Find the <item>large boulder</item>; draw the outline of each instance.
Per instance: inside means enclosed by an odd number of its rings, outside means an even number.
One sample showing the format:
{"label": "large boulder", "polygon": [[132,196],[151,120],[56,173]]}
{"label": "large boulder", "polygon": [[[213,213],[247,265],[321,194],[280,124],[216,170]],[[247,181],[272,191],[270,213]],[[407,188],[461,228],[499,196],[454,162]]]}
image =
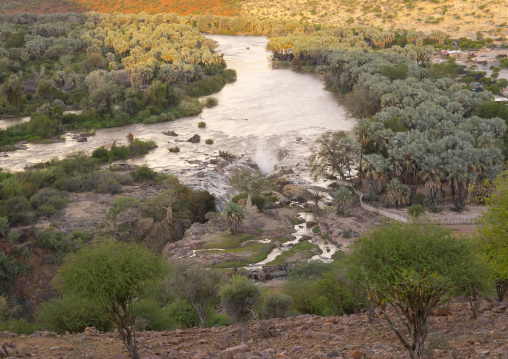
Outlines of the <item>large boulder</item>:
{"label": "large boulder", "polygon": [[305,201],[306,197],[308,197],[308,191],[302,187],[296,185],[288,184],[283,187],[282,194],[289,199],[293,201]]}
{"label": "large boulder", "polygon": [[187,142],[195,143],[199,143],[200,141],[200,136],[196,134],[195,135],[188,139]]}

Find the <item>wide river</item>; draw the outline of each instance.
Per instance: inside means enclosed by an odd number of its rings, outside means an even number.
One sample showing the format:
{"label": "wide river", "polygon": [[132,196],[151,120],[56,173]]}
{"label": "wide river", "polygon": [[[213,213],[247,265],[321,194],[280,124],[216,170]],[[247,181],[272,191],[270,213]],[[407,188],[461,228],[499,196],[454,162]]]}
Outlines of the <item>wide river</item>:
{"label": "wide river", "polygon": [[[267,38],[256,36],[209,35],[220,44],[218,50],[223,54],[229,68],[236,69],[238,76],[237,82],[228,85],[219,93],[214,95],[220,101],[217,106],[205,110],[198,116],[185,118],[170,122],[152,125],[137,124],[124,127],[100,130],[86,142],[77,142],[71,133],[65,134],[65,142],[50,144],[28,144],[26,149],[7,153],[8,157],[0,157],[0,167],[13,171],[21,170],[26,166],[81,150],[89,152],[102,145],[110,145],[114,140],[119,144],[126,144],[126,135],[130,132],[137,138],[155,140],[159,147],[143,157],[128,162],[134,164],[146,164],[158,171],[170,173],[178,176],[182,182],[194,188],[206,189],[222,198],[227,193],[227,180],[214,170],[215,166],[208,162],[217,155],[219,150],[228,151],[245,159],[250,158],[268,173],[275,167],[293,168],[295,174],[291,176],[296,183],[309,182],[307,160],[310,146],[319,135],[328,130],[352,130],[355,121],[347,118],[344,110],[337,102],[333,94],[324,90],[324,85],[317,75],[296,72],[289,69],[272,69],[271,53],[266,50]],[[176,142],[176,140],[186,140],[196,133],[201,136],[201,143]],[[167,137],[161,132],[173,130],[179,137]],[[180,147],[180,153],[169,153],[167,148],[176,146]],[[206,121],[206,128],[197,128],[199,121]],[[205,145],[204,139],[213,139],[215,144]]]}

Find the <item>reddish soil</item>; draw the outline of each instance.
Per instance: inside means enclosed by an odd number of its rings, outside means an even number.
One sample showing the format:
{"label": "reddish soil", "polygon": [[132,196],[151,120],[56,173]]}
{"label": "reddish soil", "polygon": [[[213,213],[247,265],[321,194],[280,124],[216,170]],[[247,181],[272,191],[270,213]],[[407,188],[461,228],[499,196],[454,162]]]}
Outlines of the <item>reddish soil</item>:
{"label": "reddish soil", "polygon": [[0,8],[0,13],[34,12],[41,13],[72,12],[80,13],[87,11],[133,13],[137,13],[144,12],[153,14],[158,13],[176,13],[181,15],[196,14],[202,14],[213,13],[211,14],[230,16],[239,15],[240,7],[227,0],[132,0],[116,1],[94,0],[10,0],[10,5],[5,5]]}

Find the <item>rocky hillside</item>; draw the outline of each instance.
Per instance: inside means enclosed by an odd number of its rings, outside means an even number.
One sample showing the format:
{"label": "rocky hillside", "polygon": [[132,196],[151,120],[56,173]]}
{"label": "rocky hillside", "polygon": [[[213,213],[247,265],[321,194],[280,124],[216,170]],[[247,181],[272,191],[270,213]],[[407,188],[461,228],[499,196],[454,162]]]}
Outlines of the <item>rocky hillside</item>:
{"label": "rocky hillside", "polygon": [[[259,321],[244,325],[237,324],[227,327],[215,327],[207,329],[194,328],[169,332],[137,332],[137,341],[143,358],[205,359],[210,358],[236,359],[241,358],[259,359],[286,358],[388,358],[392,359],[408,357],[404,349],[389,329],[378,320],[370,324],[365,313],[340,317],[321,317],[302,315],[285,319],[274,319],[264,322],[276,336],[269,337],[265,328]],[[427,342],[426,352],[430,358],[508,358],[508,303],[483,300],[481,313],[477,319],[471,319],[469,306],[464,299],[455,298],[448,307],[438,310],[430,320],[430,332]],[[89,327],[84,333],[60,336],[49,332],[37,332],[30,336],[17,336],[0,332],[0,358],[11,357],[64,358],[128,358],[118,336],[113,333],[101,333]]]}

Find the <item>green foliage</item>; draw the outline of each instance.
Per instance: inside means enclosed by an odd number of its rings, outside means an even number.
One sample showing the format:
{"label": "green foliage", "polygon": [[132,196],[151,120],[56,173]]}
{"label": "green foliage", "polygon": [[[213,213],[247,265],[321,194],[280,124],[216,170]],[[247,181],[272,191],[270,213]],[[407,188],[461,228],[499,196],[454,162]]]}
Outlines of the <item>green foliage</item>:
{"label": "green foliage", "polygon": [[213,97],[207,97],[204,102],[204,106],[208,108],[210,108],[216,106],[218,103],[219,102],[217,98]]}
{"label": "green foliage", "polygon": [[491,268],[493,273],[499,301],[503,300],[504,294],[508,287],[508,171],[505,171],[499,175],[495,182],[495,188],[491,196],[487,200],[487,211],[482,214],[479,219],[482,224],[478,229],[480,236],[480,247]]}
{"label": "green foliage", "polygon": [[37,330],[37,327],[23,318],[13,319],[15,318],[11,318],[4,321],[0,321],[0,331],[7,331],[15,333],[19,335],[25,334],[28,335],[32,334],[33,332]]}
{"label": "green foliage", "polygon": [[5,217],[0,217],[0,234],[3,236],[5,236],[6,232],[10,225],[8,219]]}
{"label": "green foliage", "polygon": [[140,181],[151,180],[151,181],[155,180],[157,176],[157,172],[156,172],[148,167],[149,166],[145,164],[137,168],[131,172],[131,174],[135,181]]}
{"label": "green foliage", "polygon": [[291,280],[299,280],[316,279],[321,277],[332,268],[330,264],[319,261],[313,260],[314,261],[303,262],[298,266],[294,267],[289,271],[288,278]]}
{"label": "green foliage", "polygon": [[411,219],[416,220],[425,215],[425,208],[420,204],[416,205],[414,205],[408,208],[408,213],[411,218]]}
{"label": "green foliage", "polygon": [[244,322],[252,317],[252,312],[260,297],[260,290],[249,278],[242,276],[236,275],[232,277],[230,282],[223,285],[220,289],[221,304],[225,309],[231,323]]}
{"label": "green foliage", "polygon": [[169,152],[174,153],[180,152],[180,148],[178,146],[174,146],[176,147],[168,148],[168,150]]}
{"label": "green foliage", "polygon": [[26,273],[26,268],[19,262],[16,259],[9,256],[4,253],[0,254],[0,255],[0,296],[4,295],[9,294],[12,289],[13,282],[16,277],[21,273]]}
{"label": "green foliage", "polygon": [[102,146],[94,150],[91,157],[98,160],[99,162],[104,163],[138,157],[146,154],[152,149],[157,147],[156,143],[152,140],[144,141],[138,139],[134,139],[132,143],[124,146],[118,146],[114,143],[111,150],[107,150],[104,146]]}
{"label": "green foliage", "polygon": [[43,304],[37,316],[37,320],[40,324],[41,328],[45,330],[53,331],[59,334],[64,334],[65,332],[76,333],[83,332],[86,327],[93,326],[102,331],[107,331],[111,330],[111,324],[98,303],[93,299],[87,299],[82,297],[78,297],[70,295],[65,295],[62,297],[53,299]]}
{"label": "green foliage", "polygon": [[[433,309],[440,305],[448,288],[445,280],[436,274],[432,274],[425,270],[420,273],[413,271],[403,271],[400,278],[388,285],[384,291],[370,290],[368,293],[368,299],[380,310],[385,323],[394,331],[397,337],[405,348],[410,354],[411,358],[420,359],[424,359],[424,345],[428,330],[427,324],[428,318]],[[402,322],[402,327],[408,330],[410,336],[405,336],[398,321]],[[391,313],[387,308],[391,308],[396,314]]]}
{"label": "green foliage", "polygon": [[334,196],[334,200],[337,204],[337,213],[341,215],[347,216],[351,214],[352,212],[353,201],[353,197],[350,190],[346,186],[341,186],[336,191]]}
{"label": "green foliage", "polygon": [[381,224],[380,228],[375,228],[363,234],[358,241],[352,245],[350,254],[345,260],[350,276],[367,282],[374,287],[383,286],[387,283],[395,283],[406,269],[422,273],[425,269],[432,273],[436,272],[440,276],[449,281],[454,294],[461,295],[468,295],[463,289],[463,283],[477,277],[475,272],[478,268],[477,254],[470,240],[452,235],[450,231],[436,224],[417,222],[406,224],[395,222]]}
{"label": "green foliage", "polygon": [[263,318],[283,318],[288,317],[290,308],[292,304],[292,300],[290,296],[278,292],[274,292],[269,294],[266,298],[264,303],[263,312]]}
{"label": "green foliage", "polygon": [[64,233],[57,231],[53,228],[50,228],[36,234],[36,242],[39,247],[49,249],[60,254],[67,253],[69,249],[67,241],[66,241]]}
{"label": "green foliage", "polygon": [[201,121],[201,122],[198,123],[198,128],[202,128],[206,127],[206,122]]}
{"label": "green foliage", "polygon": [[137,356],[136,345],[133,341],[131,327],[133,321],[131,303],[134,298],[142,293],[150,282],[161,277],[164,271],[164,266],[161,259],[146,250],[140,244],[117,242],[111,239],[97,243],[92,247],[84,248],[75,253],[67,256],[56,277],[56,281],[60,283],[63,294],[72,294],[95,301],[111,322],[118,330],[125,345],[133,357]]}
{"label": "green foliage", "polygon": [[33,209],[38,216],[43,215],[50,215],[56,213],[66,207],[66,206],[69,201],[68,195],[64,192],[62,192],[53,188],[47,187],[40,190],[30,198],[29,202]]}
{"label": "green foliage", "polygon": [[170,308],[163,308],[160,303],[154,300],[150,299],[141,299],[133,302],[132,309],[134,318],[139,318],[137,317],[145,318],[148,322],[146,326],[146,330],[154,330],[159,331],[176,329],[173,328],[173,324],[176,320],[170,316],[171,311]]}
{"label": "green foliage", "polygon": [[220,300],[219,292],[219,288],[224,276],[221,272],[208,269],[196,263],[187,264],[182,262],[176,261],[173,267],[172,277],[169,282],[169,288],[175,297],[188,301],[196,311],[200,320],[202,328],[207,328],[207,312],[210,306],[218,304]]}
{"label": "green foliage", "polygon": [[227,224],[230,229],[232,234],[236,234],[241,227],[243,221],[245,217],[241,207],[232,202],[227,202],[222,212],[222,217]]}

